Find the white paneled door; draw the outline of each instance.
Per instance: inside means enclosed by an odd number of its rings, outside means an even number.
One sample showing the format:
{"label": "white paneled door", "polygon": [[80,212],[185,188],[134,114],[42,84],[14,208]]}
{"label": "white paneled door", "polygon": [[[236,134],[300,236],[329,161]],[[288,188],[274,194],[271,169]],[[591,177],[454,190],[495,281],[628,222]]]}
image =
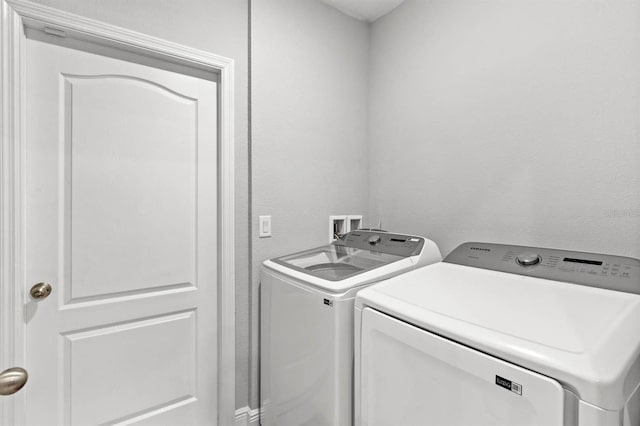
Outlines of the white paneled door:
{"label": "white paneled door", "polygon": [[28,39],[26,43],[26,200],[25,246],[27,294],[35,283],[49,283],[53,292],[45,298],[28,297],[26,315],[26,365],[30,380],[26,387],[27,425],[161,424],[165,425],[216,424],[218,344],[217,327],[217,82],[159,68]]}

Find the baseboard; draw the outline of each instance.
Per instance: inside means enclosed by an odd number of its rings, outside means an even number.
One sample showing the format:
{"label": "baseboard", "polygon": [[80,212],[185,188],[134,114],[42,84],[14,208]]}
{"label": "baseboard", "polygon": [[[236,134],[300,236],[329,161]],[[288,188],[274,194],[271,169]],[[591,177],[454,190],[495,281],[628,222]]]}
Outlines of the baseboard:
{"label": "baseboard", "polygon": [[248,406],[240,408],[235,411],[235,426],[259,426],[260,414],[259,409],[252,409]]}

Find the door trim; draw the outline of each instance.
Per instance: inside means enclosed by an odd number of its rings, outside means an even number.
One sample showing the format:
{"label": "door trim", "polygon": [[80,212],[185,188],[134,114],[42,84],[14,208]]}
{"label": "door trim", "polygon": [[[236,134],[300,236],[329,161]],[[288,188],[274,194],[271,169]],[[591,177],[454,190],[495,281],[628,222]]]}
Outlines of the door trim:
{"label": "door trim", "polygon": [[[81,41],[89,41],[122,51],[170,62],[216,75],[219,83],[218,178],[218,281],[218,424],[229,425],[235,422],[235,325],[234,156],[234,60],[105,23],[23,0],[1,0],[0,66],[0,288],[0,369],[25,365],[25,342],[24,303],[26,299],[24,242],[25,212],[25,145],[24,140],[25,118],[25,27],[47,27],[64,32],[65,37]],[[24,425],[26,410],[26,399],[23,392],[10,397],[0,397],[0,424]]]}

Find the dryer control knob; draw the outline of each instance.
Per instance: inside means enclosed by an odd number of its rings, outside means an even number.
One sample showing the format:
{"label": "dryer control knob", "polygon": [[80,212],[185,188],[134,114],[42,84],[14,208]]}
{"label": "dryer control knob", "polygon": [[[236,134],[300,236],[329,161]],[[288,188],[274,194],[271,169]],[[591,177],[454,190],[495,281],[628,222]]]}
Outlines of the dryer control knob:
{"label": "dryer control knob", "polygon": [[373,235],[368,238],[369,245],[375,245],[379,243],[381,239],[382,238],[378,235]]}
{"label": "dryer control knob", "polygon": [[522,266],[532,266],[537,264],[541,262],[541,258],[537,253],[531,252],[525,252],[520,254],[519,254],[516,259],[517,263]]}

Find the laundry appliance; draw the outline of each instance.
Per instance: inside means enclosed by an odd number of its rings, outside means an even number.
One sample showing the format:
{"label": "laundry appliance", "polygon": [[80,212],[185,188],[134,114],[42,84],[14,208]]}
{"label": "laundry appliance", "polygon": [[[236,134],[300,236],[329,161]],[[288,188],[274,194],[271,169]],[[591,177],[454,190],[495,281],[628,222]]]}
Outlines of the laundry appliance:
{"label": "laundry appliance", "polygon": [[640,426],[640,260],[626,257],[560,250],[481,243],[465,243],[457,248],[442,262],[419,269],[367,288],[358,293],[355,305],[355,417],[357,425],[427,426],[431,425],[572,426]]}
{"label": "laundry appliance", "polygon": [[353,420],[353,305],[356,292],[366,286],[421,266],[441,261],[441,254],[435,243],[423,237],[375,231],[358,230],[348,233],[342,238],[328,245],[265,261],[262,266],[260,298],[261,350],[260,374],[261,424],[265,426],[340,425],[351,425]]}

